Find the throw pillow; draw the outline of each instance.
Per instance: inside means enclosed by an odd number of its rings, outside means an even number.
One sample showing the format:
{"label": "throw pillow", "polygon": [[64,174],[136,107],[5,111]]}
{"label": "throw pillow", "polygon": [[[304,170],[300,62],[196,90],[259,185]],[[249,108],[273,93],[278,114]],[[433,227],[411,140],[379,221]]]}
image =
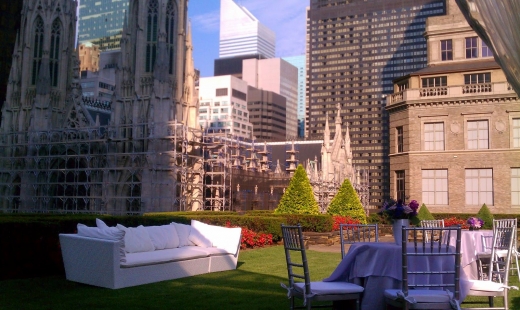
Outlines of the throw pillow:
{"label": "throw pillow", "polygon": [[173,225],[163,225],[161,226],[149,226],[145,227],[149,235],[156,250],[175,248],[179,246],[179,239],[177,235],[177,231]]}
{"label": "throw pillow", "polygon": [[154,251],[154,245],[145,227],[141,225],[135,228],[128,228],[122,225],[117,224],[117,228],[125,232],[125,238],[124,236],[125,244],[125,251],[128,253],[143,252]]}
{"label": "throw pillow", "polygon": [[81,236],[100,239],[103,239],[119,241],[123,238],[125,233],[113,227],[107,229],[103,229],[96,227],[89,227],[83,224],[79,223],[77,226],[78,235]]}
{"label": "throw pillow", "polygon": [[102,229],[106,229],[110,228],[103,220],[96,218],[96,225],[97,227]]}
{"label": "throw pillow", "polygon": [[179,247],[189,246],[193,246],[194,245],[189,239],[190,232],[191,230],[191,226],[189,225],[172,222],[170,225],[173,225],[176,229],[179,240]]}

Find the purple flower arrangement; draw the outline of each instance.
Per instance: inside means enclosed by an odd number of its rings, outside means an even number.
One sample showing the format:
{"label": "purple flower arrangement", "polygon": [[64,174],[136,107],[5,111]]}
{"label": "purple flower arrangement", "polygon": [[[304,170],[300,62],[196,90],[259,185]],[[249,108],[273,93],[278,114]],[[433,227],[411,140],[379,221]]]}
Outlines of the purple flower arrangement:
{"label": "purple flower arrangement", "polygon": [[385,201],[382,208],[382,212],[386,214],[390,218],[393,220],[404,219],[411,219],[417,216],[417,212],[419,207],[419,203],[415,200],[411,200],[408,205],[404,204],[402,200],[400,199],[396,201],[395,200]]}
{"label": "purple flower arrangement", "polygon": [[485,222],[481,219],[476,217],[470,217],[467,221],[468,226],[469,224],[470,229],[474,230],[475,229],[479,229],[483,227],[484,223]]}

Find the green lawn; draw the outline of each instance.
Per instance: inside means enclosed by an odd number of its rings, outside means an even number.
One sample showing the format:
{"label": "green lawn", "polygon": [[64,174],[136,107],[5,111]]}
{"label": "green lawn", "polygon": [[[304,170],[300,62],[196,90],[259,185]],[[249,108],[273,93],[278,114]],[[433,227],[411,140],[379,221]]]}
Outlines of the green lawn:
{"label": "green lawn", "polygon": [[[287,277],[284,253],[282,245],[263,249],[247,250],[240,253],[238,270],[215,273],[116,290],[99,288],[67,281],[62,277],[53,277],[0,281],[0,309],[168,309],[242,309],[246,310],[261,309],[288,309],[288,303],[285,290],[280,287],[280,282],[287,283]],[[340,253],[307,252],[313,280],[320,280],[331,273],[340,261]],[[520,309],[520,292],[511,290],[511,309]],[[475,299],[482,302],[478,304],[472,303],[465,306],[484,306],[485,299]],[[511,285],[518,285],[518,278],[513,276]]]}

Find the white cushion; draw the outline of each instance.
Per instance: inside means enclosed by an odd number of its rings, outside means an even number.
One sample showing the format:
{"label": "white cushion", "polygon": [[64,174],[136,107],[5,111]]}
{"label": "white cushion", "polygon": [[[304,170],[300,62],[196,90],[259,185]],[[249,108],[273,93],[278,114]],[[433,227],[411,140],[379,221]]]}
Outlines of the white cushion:
{"label": "white cushion", "polygon": [[[420,290],[422,289],[416,290],[408,290],[408,297],[412,298],[418,303],[448,303],[453,297],[452,292],[447,292],[444,290],[434,290],[436,289],[428,290]],[[398,289],[388,289],[384,291],[384,296],[390,299],[397,300],[398,298],[397,293],[403,291]]]}
{"label": "white cushion", "polygon": [[144,252],[130,253],[126,255],[126,262],[121,264],[121,266],[130,267],[143,265],[147,265],[166,262],[173,261],[179,261],[204,257],[208,257],[208,253],[201,248],[193,246],[187,246],[187,247],[159,250],[161,251]]}
{"label": "white cushion", "polygon": [[128,253],[154,251],[154,245],[146,229],[141,225],[135,228],[128,228],[122,225],[117,224],[117,228],[125,232],[125,238],[124,236],[125,244],[125,251]]}
{"label": "white cushion", "polygon": [[[340,281],[336,282],[311,282],[310,284],[312,293],[318,295],[340,294],[359,293],[363,292],[364,288],[358,285],[351,283]],[[304,282],[299,282],[294,284],[297,291],[303,292],[305,284]]]}
{"label": "white cushion", "polygon": [[125,232],[121,231],[115,227],[104,229],[96,227],[89,227],[83,224],[77,224],[78,235],[81,236],[100,239],[103,239],[119,241],[123,239],[125,235]]}
{"label": "white cushion", "polygon": [[191,226],[189,225],[172,222],[170,225],[173,225],[176,229],[179,240],[179,247],[189,246],[193,246],[194,244],[188,239],[191,230]]}
{"label": "white cushion", "polygon": [[240,227],[228,228],[229,227],[213,226],[213,234],[209,237],[212,242],[213,246],[218,248],[223,249],[228,253],[232,254],[236,254],[240,246],[241,236],[242,229]]}
{"label": "white cushion", "polygon": [[212,242],[198,229],[200,228],[194,227],[192,225],[188,239],[196,245],[205,248],[212,247]]}
{"label": "white cushion", "polygon": [[155,250],[169,249],[173,248],[177,248],[179,245],[179,239],[177,235],[177,231],[173,225],[163,225],[159,226],[150,226],[144,227],[147,231],[154,246]]}
{"label": "white cushion", "polygon": [[98,228],[105,229],[110,228],[105,222],[100,219],[96,218],[96,225]]}
{"label": "white cushion", "polygon": [[484,280],[468,280],[466,281],[470,283],[470,290],[477,291],[486,291],[497,292],[501,292],[505,289],[502,283],[497,283],[492,281]]}

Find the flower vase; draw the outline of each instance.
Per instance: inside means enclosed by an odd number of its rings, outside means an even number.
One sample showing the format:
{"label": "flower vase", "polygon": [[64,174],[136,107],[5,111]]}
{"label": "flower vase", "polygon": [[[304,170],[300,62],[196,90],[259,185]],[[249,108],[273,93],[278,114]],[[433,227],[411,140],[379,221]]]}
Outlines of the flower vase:
{"label": "flower vase", "polygon": [[395,242],[398,245],[402,245],[402,226],[409,227],[410,224],[409,219],[397,219],[399,220],[394,220],[393,225],[393,234]]}

